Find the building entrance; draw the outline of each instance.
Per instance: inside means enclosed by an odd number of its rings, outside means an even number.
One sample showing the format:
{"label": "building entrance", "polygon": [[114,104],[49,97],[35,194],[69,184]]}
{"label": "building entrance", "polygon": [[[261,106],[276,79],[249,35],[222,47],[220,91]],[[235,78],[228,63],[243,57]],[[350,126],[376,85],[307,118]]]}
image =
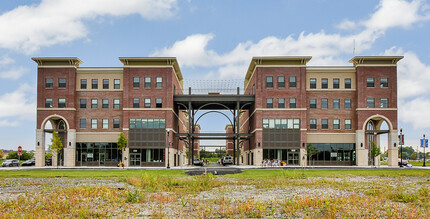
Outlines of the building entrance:
{"label": "building entrance", "polygon": [[137,153],[130,153],[130,166],[141,166],[141,154]]}
{"label": "building entrance", "polygon": [[287,157],[288,157],[288,161],[287,165],[299,165],[299,152],[288,152]]}

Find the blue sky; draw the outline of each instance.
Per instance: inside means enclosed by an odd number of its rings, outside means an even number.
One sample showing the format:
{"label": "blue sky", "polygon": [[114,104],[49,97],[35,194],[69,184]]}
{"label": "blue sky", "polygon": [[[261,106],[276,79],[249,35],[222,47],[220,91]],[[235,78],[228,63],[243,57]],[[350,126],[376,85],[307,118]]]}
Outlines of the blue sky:
{"label": "blue sky", "polygon": [[[430,137],[430,96],[427,90],[430,79],[430,46],[428,42],[430,31],[430,6],[427,1],[381,0],[363,0],[359,2],[338,0],[279,1],[221,0],[180,1],[170,0],[60,0],[10,0],[0,2],[0,149],[16,149],[19,144],[28,150],[34,149],[36,118],[36,65],[30,57],[59,56],[79,57],[84,63],[81,67],[106,66],[122,66],[117,57],[138,56],[176,56],[185,79],[216,80],[243,80],[252,56],[285,55],[309,55],[314,57],[308,65],[351,65],[348,61],[352,56],[354,38],[356,42],[356,55],[402,55],[406,57],[398,63],[398,89],[399,127],[403,127],[406,138],[406,144],[416,146],[424,132]],[[222,131],[227,121],[215,115],[201,120],[202,128],[208,131]]]}

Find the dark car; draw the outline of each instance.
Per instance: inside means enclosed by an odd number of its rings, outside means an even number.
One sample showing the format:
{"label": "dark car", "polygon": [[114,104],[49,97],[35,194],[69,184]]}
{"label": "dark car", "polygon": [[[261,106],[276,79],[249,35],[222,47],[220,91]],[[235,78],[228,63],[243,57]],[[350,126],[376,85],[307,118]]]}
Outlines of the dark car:
{"label": "dark car", "polygon": [[17,159],[9,159],[7,160],[2,163],[2,167],[10,167],[17,166],[17,168],[20,164],[19,165],[19,160]]}
{"label": "dark car", "polygon": [[49,158],[45,160],[45,166],[52,166],[52,158]]}
{"label": "dark car", "polygon": [[29,160],[28,160],[22,163],[21,166],[34,166],[35,164],[35,159],[31,159]]}

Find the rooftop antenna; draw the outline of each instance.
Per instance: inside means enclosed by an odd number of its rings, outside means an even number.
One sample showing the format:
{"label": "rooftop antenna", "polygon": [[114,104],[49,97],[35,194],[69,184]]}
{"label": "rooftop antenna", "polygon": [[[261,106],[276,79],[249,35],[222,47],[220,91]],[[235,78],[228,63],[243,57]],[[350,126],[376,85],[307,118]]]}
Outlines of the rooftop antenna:
{"label": "rooftop antenna", "polygon": [[353,57],[355,57],[355,49],[356,51],[355,46],[355,39],[353,39]]}

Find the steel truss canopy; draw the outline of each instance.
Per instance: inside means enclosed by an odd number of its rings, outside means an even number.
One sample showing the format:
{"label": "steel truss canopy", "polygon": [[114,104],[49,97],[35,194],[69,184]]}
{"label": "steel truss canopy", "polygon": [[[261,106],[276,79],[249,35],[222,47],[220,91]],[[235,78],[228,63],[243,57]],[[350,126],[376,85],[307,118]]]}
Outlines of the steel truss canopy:
{"label": "steel truss canopy", "polygon": [[249,95],[241,94],[237,95],[227,94],[211,94],[203,95],[197,94],[187,95],[174,95],[174,101],[177,106],[182,110],[187,109],[183,106],[188,106],[189,103],[191,103],[192,109],[219,110],[227,110],[226,107],[232,110],[236,109],[238,102],[239,106],[242,110],[249,110],[254,104],[255,99],[254,95]]}

